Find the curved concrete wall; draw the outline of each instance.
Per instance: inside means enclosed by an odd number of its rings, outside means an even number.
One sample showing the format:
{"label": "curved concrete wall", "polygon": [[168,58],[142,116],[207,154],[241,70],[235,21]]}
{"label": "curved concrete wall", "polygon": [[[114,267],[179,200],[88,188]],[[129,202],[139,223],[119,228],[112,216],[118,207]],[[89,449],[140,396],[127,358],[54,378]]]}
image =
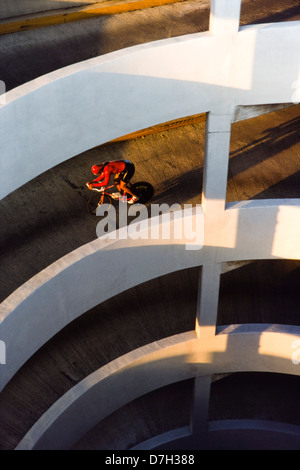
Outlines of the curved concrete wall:
{"label": "curved concrete wall", "polygon": [[166,121],[203,112],[212,111],[219,115],[231,115],[236,105],[245,105],[292,102],[293,86],[299,75],[298,50],[299,22],[287,23],[261,26],[243,27],[238,34],[219,34],[203,33],[137,46],[103,56],[59,70],[9,92],[6,96],[6,104],[0,110],[1,173],[0,194],[2,198],[39,174],[75,155],[102,143],[143,128]]}
{"label": "curved concrete wall", "polygon": [[279,450],[298,450],[300,438],[299,432],[299,427],[282,423],[259,420],[222,420],[210,422],[208,432],[197,436],[193,436],[188,426],[172,430],[148,440],[132,448],[132,450],[176,449],[219,450],[235,450],[239,449],[248,450],[269,450],[272,448]]}
{"label": "curved concrete wall", "polygon": [[[294,374],[299,374],[299,366],[291,361],[291,346],[300,334],[300,327],[289,330],[288,326],[275,328],[269,325],[250,326],[236,325],[234,330],[222,332],[214,337],[200,340],[192,332],[179,335],[153,343],[121,357],[93,373],[58,400],[34,426],[19,444],[18,449],[68,449],[81,437],[96,424],[118,408],[144,394],[171,383],[193,377],[207,376],[216,373],[243,371],[264,371]],[[296,426],[293,432],[299,445],[300,439],[299,430]],[[269,431],[273,425],[269,422]],[[274,433],[276,430],[276,423],[274,423]],[[284,434],[284,426],[280,431]],[[280,349],[280,358],[277,357]]]}
{"label": "curved concrete wall", "polygon": [[[171,272],[200,265],[209,265],[215,255],[218,263],[230,261],[276,258],[289,258],[300,259],[300,206],[292,201],[282,201],[273,205],[266,201],[252,201],[234,206],[224,212],[223,220],[218,222],[218,226],[206,228],[204,218],[205,246],[198,250],[185,249],[190,241],[186,239],[166,241],[161,237],[157,240],[151,240],[151,225],[140,232],[140,238],[136,240],[119,238],[123,232],[118,232],[116,241],[98,239],[78,249],[51,265],[16,291],[2,303],[0,315],[0,338],[5,341],[7,357],[9,361],[2,372],[0,379],[1,389],[31,355],[70,322],[93,307],[113,296],[141,283]],[[106,266],[106,275],[99,289],[98,283],[99,266]],[[89,282],[80,289],[81,280],[87,278]],[[164,233],[161,226],[160,234]]]}

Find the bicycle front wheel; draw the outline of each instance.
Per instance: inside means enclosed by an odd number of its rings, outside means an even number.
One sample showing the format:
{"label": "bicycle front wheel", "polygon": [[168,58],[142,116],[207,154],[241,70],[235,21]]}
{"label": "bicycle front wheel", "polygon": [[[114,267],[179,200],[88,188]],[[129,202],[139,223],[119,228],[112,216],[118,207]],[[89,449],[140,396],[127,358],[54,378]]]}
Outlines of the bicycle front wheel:
{"label": "bicycle front wheel", "polygon": [[111,207],[112,203],[111,197],[107,194],[102,194],[99,198],[99,194],[96,194],[91,197],[87,203],[87,208],[89,213],[93,215],[96,215],[97,208],[105,203],[105,207],[107,211]]}

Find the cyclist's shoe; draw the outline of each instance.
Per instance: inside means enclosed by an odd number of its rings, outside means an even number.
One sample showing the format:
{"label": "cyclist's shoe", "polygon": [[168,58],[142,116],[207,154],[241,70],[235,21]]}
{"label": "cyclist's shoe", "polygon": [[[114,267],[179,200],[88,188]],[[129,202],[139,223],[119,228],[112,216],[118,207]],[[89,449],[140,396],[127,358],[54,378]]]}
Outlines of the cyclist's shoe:
{"label": "cyclist's shoe", "polygon": [[140,199],[136,196],[134,196],[126,202],[128,202],[128,204],[132,204],[138,201]]}
{"label": "cyclist's shoe", "polygon": [[119,199],[121,195],[119,192],[114,192],[116,193],[111,193],[111,197],[114,199]]}

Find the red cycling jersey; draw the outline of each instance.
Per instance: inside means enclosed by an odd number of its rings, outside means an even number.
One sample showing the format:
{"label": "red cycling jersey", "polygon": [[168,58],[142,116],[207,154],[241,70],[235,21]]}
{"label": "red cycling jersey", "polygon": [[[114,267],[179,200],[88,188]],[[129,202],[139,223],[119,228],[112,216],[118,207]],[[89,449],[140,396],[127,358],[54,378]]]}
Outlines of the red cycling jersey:
{"label": "red cycling jersey", "polygon": [[107,164],[104,168],[101,174],[95,179],[91,182],[95,187],[102,186],[106,186],[108,183],[111,175],[121,173],[125,168],[125,162],[121,160],[117,161],[112,161]]}

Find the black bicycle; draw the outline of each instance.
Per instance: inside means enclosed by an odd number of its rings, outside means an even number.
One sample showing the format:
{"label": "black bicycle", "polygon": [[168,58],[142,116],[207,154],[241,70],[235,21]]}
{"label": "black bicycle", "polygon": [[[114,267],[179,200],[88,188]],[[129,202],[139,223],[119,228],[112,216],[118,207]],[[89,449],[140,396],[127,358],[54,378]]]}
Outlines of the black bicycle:
{"label": "black bicycle", "polygon": [[[122,193],[118,192],[108,191],[112,188],[117,189],[115,185],[98,188],[88,188],[94,191],[101,193],[100,198],[98,194],[93,195],[87,202],[87,208],[89,213],[96,215],[97,208],[103,204],[107,205],[106,206],[106,210],[109,210],[114,200],[118,200],[127,204],[131,204],[129,194],[123,191]],[[138,196],[138,199],[132,204],[145,204],[149,202],[152,198],[154,194],[154,187],[149,183],[144,181],[140,181],[133,184],[127,183],[126,185],[132,192]]]}

